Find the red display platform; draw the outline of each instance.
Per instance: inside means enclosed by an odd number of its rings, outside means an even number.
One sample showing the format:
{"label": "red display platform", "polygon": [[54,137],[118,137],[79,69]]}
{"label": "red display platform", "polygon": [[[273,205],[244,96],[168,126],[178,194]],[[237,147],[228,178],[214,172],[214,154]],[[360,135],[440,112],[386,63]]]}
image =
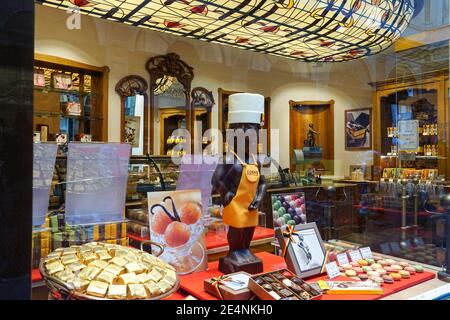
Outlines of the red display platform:
{"label": "red display platform", "polygon": [[[384,295],[322,295],[318,300],[377,300],[400,291],[432,279],[435,278],[435,273],[425,272],[421,274],[416,274],[409,279],[404,279],[393,284],[383,284]],[[196,298],[203,300],[217,300],[219,299],[204,291],[204,287],[203,280],[222,275],[222,273],[218,271],[218,262],[213,262],[208,264],[210,270],[206,271],[187,275],[180,277],[181,283],[181,288]],[[287,268],[283,258],[266,252],[256,253],[259,258],[263,260],[264,268],[264,272],[267,272]],[[308,282],[316,282],[319,280],[326,279],[326,276],[316,276],[305,280]],[[336,281],[349,279],[345,277],[335,279]]]}
{"label": "red display platform", "polygon": [[36,269],[32,269],[32,283],[38,282],[42,280],[43,279],[41,274],[39,270],[39,268],[34,268]]}

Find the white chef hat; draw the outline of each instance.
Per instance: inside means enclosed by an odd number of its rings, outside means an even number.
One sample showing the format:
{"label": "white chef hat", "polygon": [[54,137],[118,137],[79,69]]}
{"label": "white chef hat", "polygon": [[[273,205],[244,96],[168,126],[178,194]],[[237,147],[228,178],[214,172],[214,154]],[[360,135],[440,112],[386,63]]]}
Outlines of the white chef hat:
{"label": "white chef hat", "polygon": [[229,96],[228,105],[229,108],[228,113],[228,120],[229,124],[238,123],[250,123],[261,124],[261,116],[264,112],[264,96],[259,94],[243,93],[237,93]]}

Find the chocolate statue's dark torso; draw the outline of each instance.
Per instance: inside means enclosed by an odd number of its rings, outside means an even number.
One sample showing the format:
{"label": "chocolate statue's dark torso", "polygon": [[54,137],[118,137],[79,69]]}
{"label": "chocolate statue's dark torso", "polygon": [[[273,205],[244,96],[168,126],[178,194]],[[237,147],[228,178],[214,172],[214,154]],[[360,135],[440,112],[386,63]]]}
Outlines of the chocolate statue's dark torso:
{"label": "chocolate statue's dark torso", "polygon": [[232,164],[225,163],[218,165],[212,180],[213,190],[220,194],[223,207],[223,221],[230,226],[227,236],[230,250],[227,256],[219,260],[219,270],[225,273],[230,273],[240,271],[245,271],[251,273],[255,273],[262,272],[262,263],[249,249],[255,228],[258,223],[258,209],[267,189],[264,177],[260,175],[260,163],[255,163],[249,154],[247,147],[245,159],[235,159]]}

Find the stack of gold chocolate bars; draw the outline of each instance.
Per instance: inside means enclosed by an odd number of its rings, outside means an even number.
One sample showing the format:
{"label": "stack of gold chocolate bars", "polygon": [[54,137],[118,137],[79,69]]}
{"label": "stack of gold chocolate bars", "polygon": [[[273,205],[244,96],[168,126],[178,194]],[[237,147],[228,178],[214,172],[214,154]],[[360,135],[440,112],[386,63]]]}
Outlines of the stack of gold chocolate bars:
{"label": "stack of gold chocolate bars", "polygon": [[63,283],[77,294],[89,296],[94,298],[123,299],[157,299],[172,291],[178,283],[177,276],[174,268],[153,255],[137,249],[122,246],[115,244],[91,242],[80,246],[73,246],[66,248],[58,248],[45,257],[42,265],[44,270],[43,275],[48,275],[57,279]]}

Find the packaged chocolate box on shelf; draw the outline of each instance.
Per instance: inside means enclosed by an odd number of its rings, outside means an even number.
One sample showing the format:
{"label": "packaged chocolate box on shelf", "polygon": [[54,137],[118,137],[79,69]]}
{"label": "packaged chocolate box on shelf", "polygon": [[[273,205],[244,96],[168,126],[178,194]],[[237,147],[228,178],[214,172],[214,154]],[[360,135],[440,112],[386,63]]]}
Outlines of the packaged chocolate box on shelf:
{"label": "packaged chocolate box on shelf", "polygon": [[205,291],[213,295],[222,300],[249,300],[253,295],[253,294],[248,287],[249,278],[252,276],[244,271],[235,273],[204,280],[204,287]]}
{"label": "packaged chocolate box on shelf", "polygon": [[179,280],[174,268],[153,255],[140,250],[115,244],[92,242],[79,246],[72,246],[68,248],[58,248],[41,260],[40,271],[46,281],[63,285],[64,290],[69,291],[71,296],[76,299],[124,299],[128,300],[141,299],[159,299],[169,295],[179,287]]}
{"label": "packaged chocolate box on shelf", "polygon": [[319,287],[315,284],[311,284],[307,283],[286,269],[255,275],[249,279],[248,288],[258,297],[263,300],[306,300],[317,299],[322,293]]}
{"label": "packaged chocolate box on shelf", "polygon": [[40,232],[33,232],[32,243],[32,268],[38,268],[41,258],[46,256],[50,253],[51,249],[51,232],[49,231],[42,231]]}
{"label": "packaged chocolate box on shelf", "polygon": [[71,227],[67,226],[66,227],[57,229],[57,231],[52,232],[52,246],[53,250],[60,247],[67,247],[73,245],[79,245],[93,241],[105,241],[114,240],[113,243],[124,244],[122,239],[126,239],[127,223],[114,223],[112,224],[107,224],[91,225]]}

